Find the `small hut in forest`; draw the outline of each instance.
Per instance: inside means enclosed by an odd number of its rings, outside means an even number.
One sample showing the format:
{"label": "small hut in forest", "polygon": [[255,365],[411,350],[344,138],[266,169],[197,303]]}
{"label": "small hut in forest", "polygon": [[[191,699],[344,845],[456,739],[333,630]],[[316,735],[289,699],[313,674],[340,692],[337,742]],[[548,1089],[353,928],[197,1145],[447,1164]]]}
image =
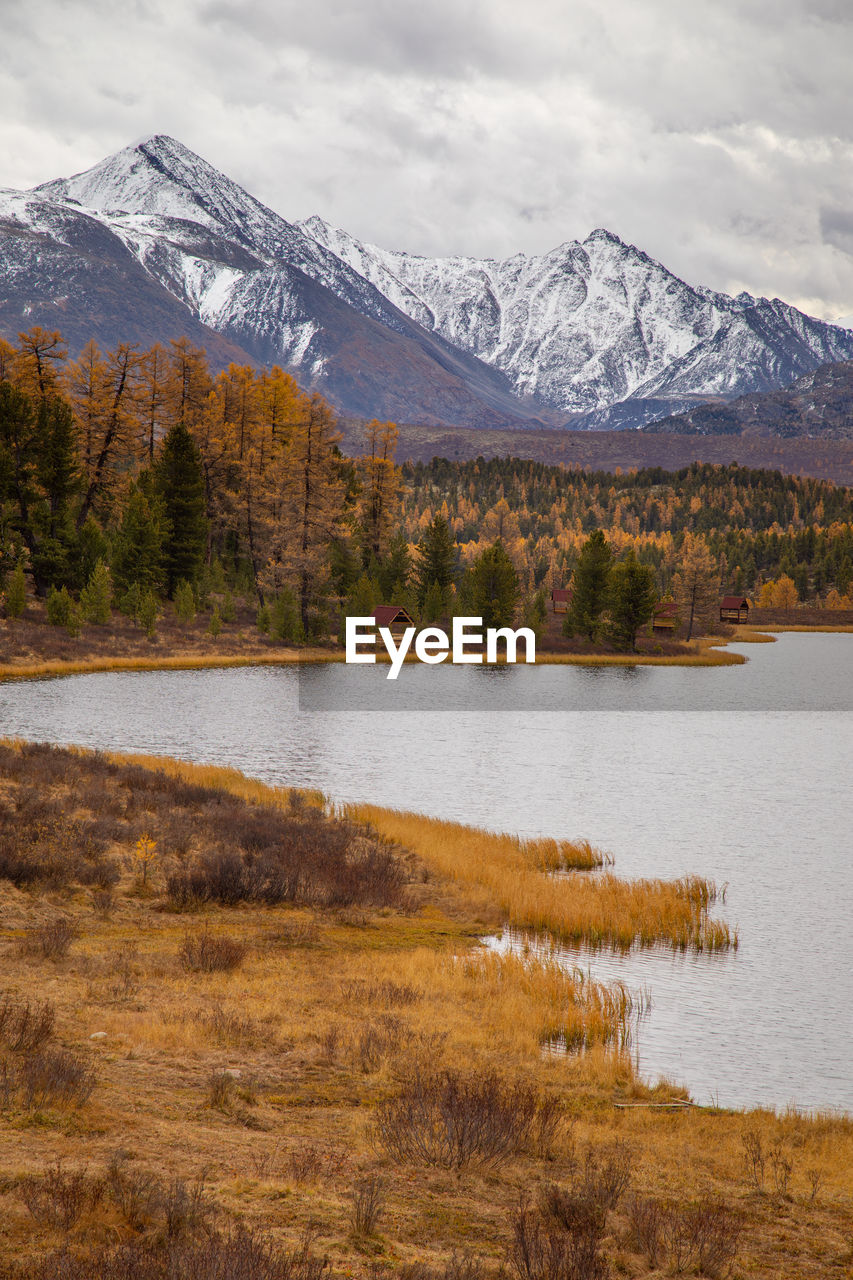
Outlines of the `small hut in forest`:
{"label": "small hut in forest", "polygon": [[744,597],[740,596],[728,595],[721,600],[719,614],[720,621],[731,623],[744,623],[748,621],[749,607],[749,601]]}

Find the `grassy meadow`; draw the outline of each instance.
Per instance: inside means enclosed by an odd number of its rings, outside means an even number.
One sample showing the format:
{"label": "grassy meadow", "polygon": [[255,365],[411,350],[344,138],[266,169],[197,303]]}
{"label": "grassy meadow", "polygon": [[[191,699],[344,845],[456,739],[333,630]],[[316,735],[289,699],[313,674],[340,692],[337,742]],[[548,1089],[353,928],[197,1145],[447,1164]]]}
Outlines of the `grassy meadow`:
{"label": "grassy meadow", "polygon": [[478,940],[507,926],[529,935],[621,949],[649,946],[696,950],[737,945],[713,914],[716,889],[708,880],[619,880],[598,849],[562,841],[527,841],[364,805],[330,811],[322,796],[267,787],[232,770],[7,742],[0,751],[0,1275],[18,1280],[139,1280],[180,1275],[195,1280],[319,1280],[323,1276],[416,1280],[567,1280],[611,1276],[843,1276],[853,1274],[853,1121],[826,1115],[745,1113],[691,1105],[679,1082],[644,1083],[632,1065],[633,1038],[644,997],[558,966],[545,945],[509,957],[487,951]]}

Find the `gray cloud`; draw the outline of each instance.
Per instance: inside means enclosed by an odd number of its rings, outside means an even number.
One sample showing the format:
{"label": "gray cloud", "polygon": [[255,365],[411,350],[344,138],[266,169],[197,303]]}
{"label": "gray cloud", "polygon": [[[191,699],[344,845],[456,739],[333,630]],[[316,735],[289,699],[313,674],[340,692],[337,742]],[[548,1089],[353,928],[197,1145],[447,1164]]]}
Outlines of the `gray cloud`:
{"label": "gray cloud", "polygon": [[517,0],[319,0],[310,7],[292,0],[135,0],[118,11],[106,0],[44,0],[38,8],[6,5],[0,63],[0,181],[18,187],[79,170],[143,134],[171,132],[291,220],[316,212],[364,239],[417,252],[504,256],[518,251],[541,252],[603,224],[693,282],[781,297],[829,318],[853,311],[853,258],[848,211],[853,210],[853,116],[848,105],[853,23],[846,0],[722,0],[688,9],[675,0]]}

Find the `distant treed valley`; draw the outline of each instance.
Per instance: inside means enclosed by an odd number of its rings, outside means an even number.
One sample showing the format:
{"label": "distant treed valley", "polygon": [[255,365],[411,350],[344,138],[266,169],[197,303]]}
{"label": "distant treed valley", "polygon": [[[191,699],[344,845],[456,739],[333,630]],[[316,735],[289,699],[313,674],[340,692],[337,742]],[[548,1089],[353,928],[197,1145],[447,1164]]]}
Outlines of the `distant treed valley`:
{"label": "distant treed valley", "polygon": [[[672,473],[656,468],[621,474],[575,470],[512,458],[396,465],[396,424],[372,420],[363,429],[362,457],[344,457],[336,412],[321,396],[306,394],[283,369],[233,365],[214,377],[203,352],[183,338],[142,351],[125,344],[104,353],[91,341],[76,360],[68,360],[60,334],[36,328],[0,345],[0,567],[5,617],[18,617],[33,599],[45,601],[49,620],[75,632],[86,622],[105,627],[117,608],[152,635],[166,609],[187,622],[207,611],[212,632],[234,615],[236,601],[255,610],[258,630],[282,642],[320,641],[338,635],[344,614],[369,612],[380,603],[397,603],[421,623],[474,612],[496,625],[522,621],[542,630],[552,590],[573,587],[576,598],[564,629],[631,648],[659,599],[672,599],[692,632],[712,627],[720,592],[748,593],[759,603],[787,609],[801,602],[846,609],[853,580],[853,510],[850,490],[826,482],[731,466],[699,465]],[[595,620],[583,611],[598,573]],[[626,628],[616,624],[628,597],[636,604]]]}

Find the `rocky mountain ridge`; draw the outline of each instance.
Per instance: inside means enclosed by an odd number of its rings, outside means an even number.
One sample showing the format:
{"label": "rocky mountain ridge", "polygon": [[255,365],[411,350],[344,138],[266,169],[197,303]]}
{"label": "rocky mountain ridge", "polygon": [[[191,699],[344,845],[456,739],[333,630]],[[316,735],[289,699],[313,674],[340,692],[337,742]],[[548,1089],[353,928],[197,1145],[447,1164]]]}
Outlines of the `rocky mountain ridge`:
{"label": "rocky mountain ridge", "polygon": [[630,427],[686,410],[707,397],[722,399],[779,388],[828,361],[853,359],[853,333],[813,319],[780,301],[728,295],[688,285],[641,251],[603,229],[541,255],[515,255],[509,259],[427,258],[364,244],[316,217],[290,224],[176,140],[157,134],[70,178],[55,179],[25,193],[0,192],[0,329],[11,331],[37,323],[62,328],[73,348],[92,334],[103,344],[187,335],[206,346],[219,364],[236,359],[283,363],[304,385],[320,389],[346,414],[459,426]]}

